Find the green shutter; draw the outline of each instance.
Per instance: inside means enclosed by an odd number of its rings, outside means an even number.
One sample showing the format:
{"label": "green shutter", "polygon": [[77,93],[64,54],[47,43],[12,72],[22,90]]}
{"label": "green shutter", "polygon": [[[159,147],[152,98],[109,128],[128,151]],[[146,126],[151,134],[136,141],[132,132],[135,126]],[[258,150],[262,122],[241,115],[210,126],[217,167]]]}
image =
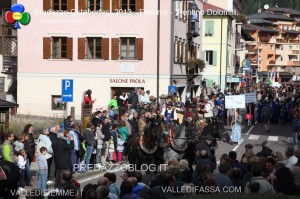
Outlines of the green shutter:
{"label": "green shutter", "polygon": [[202,60],[206,61],[206,57],[204,56],[206,56],[206,52],[204,51],[202,51]]}
{"label": "green shutter", "polygon": [[217,66],[217,51],[213,51],[213,66]]}
{"label": "green shutter", "polygon": [[214,21],[212,20],[206,20],[205,25],[205,36],[213,36],[214,34]]}

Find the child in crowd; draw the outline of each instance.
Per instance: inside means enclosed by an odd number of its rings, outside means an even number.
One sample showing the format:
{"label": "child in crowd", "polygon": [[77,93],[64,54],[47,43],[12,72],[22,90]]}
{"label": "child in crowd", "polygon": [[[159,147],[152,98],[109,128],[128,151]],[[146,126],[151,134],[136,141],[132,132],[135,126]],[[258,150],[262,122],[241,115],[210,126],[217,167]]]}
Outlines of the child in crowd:
{"label": "child in crowd", "polygon": [[22,136],[20,136],[17,141],[16,140],[13,144],[14,146],[14,150],[17,155],[18,155],[20,150],[23,149],[24,149],[24,137]]}
{"label": "child in crowd", "polygon": [[86,171],[85,163],[86,151],[86,146],[85,142],[87,141],[83,140],[82,141],[79,153],[79,160],[80,162],[78,172],[81,173],[85,173]]}
{"label": "child in crowd", "polygon": [[118,134],[117,143],[118,160],[118,163],[122,163],[122,155],[124,148],[124,141],[122,139],[122,135],[120,134]]}
{"label": "child in crowd", "polygon": [[20,149],[18,153],[19,153],[18,158],[18,164],[20,173],[19,184],[19,189],[22,190],[23,190],[23,189],[25,185],[25,166],[27,162],[27,157],[26,153],[24,149]]}
{"label": "child in crowd", "polygon": [[40,149],[40,153],[37,158],[37,162],[39,170],[38,173],[39,173],[38,178],[38,184],[37,182],[38,189],[39,189],[45,192],[47,188],[48,174],[47,154],[47,149],[45,147],[41,147]]}
{"label": "child in crowd", "polygon": [[248,122],[248,126],[249,126],[253,125],[251,123],[251,115],[252,114],[248,113],[246,114],[246,118]]}
{"label": "child in crowd", "polygon": [[111,121],[112,125],[114,122],[114,117],[115,113],[113,104],[110,108],[109,113],[109,117]]}
{"label": "child in crowd", "polygon": [[111,138],[109,142],[109,150],[108,148],[109,155],[109,159],[110,163],[111,163],[116,160],[116,155],[114,143],[112,135]]}

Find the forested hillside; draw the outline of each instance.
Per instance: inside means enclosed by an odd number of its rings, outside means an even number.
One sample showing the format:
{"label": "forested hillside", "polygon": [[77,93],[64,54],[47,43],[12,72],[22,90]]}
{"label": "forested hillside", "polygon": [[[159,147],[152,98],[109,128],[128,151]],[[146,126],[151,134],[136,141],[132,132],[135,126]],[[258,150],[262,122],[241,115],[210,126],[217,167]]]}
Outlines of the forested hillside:
{"label": "forested hillside", "polygon": [[242,11],[247,15],[253,14],[258,12],[259,4],[260,2],[260,6],[263,10],[264,5],[267,4],[271,7],[275,7],[276,3],[278,6],[279,7],[286,8],[290,8],[300,11],[300,0],[241,0],[242,6]]}

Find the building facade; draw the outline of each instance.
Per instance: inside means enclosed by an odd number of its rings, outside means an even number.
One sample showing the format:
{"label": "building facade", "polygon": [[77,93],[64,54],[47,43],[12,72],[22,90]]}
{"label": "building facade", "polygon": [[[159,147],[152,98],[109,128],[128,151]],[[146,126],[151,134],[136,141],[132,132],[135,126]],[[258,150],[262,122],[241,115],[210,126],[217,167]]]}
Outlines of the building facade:
{"label": "building facade", "polygon": [[[155,1],[145,0],[128,1],[110,0],[68,0],[66,5],[62,1],[46,0],[35,2],[21,0],[17,2],[24,5],[26,11],[31,14],[31,21],[29,25],[18,30],[18,84],[17,101],[19,105],[18,113],[48,116],[59,116],[69,114],[70,107],[75,107],[75,116],[79,119],[83,92],[88,89],[93,90],[92,98],[98,98],[94,104],[94,109],[101,107],[106,109],[109,101],[117,91],[128,93],[133,91],[135,87],[140,87],[150,91],[153,96],[167,94],[170,83],[171,65],[175,68],[173,74],[186,77],[184,62],[180,71],[180,64],[175,63],[171,58],[174,52],[171,43],[180,42],[180,57],[183,57],[183,52],[190,54],[191,48],[185,48],[186,38],[189,22],[188,18],[184,21],[176,18],[171,12],[172,0]],[[65,103],[61,101],[62,79],[72,79],[74,83],[73,94],[73,102]],[[177,94],[184,98],[186,94],[186,80],[176,82],[183,88]],[[158,2],[160,2],[160,30],[158,34]],[[182,5],[186,6],[193,1],[181,1]],[[157,72],[158,66],[158,48],[159,50],[159,76]],[[174,38],[171,38],[171,31],[174,27]],[[173,16],[175,22],[175,26],[171,24]],[[201,1],[196,1],[200,8]],[[157,45],[158,35],[160,43]],[[159,86],[157,82],[157,76],[159,80]],[[200,42],[195,44],[199,47]]]}
{"label": "building facade", "polygon": [[245,56],[251,61],[251,65],[254,70],[258,70],[259,74],[265,74],[265,75],[260,76],[266,78],[266,73],[263,72],[270,72],[268,71],[276,72],[276,76],[275,79],[280,78],[279,81],[283,79],[287,80],[291,79],[292,75],[300,75],[300,53],[299,55],[300,39],[299,35],[300,24],[299,22],[300,12],[291,9],[281,8],[270,8],[269,10],[265,10],[262,12],[248,16],[248,24],[243,25],[243,28],[255,41],[249,42],[245,45]]}
{"label": "building facade", "polygon": [[[202,38],[203,47],[202,50],[202,59],[206,61],[206,67],[203,75],[207,82],[214,82],[216,86],[218,84],[222,91],[232,83],[228,81],[228,76],[233,77],[235,74],[235,70],[236,66],[240,64],[240,53],[242,49],[240,41],[241,37],[241,30],[240,25],[236,23],[235,18],[235,13],[232,11],[233,7],[231,6],[229,10],[224,9],[215,5],[208,3],[203,4],[204,15],[203,19]],[[230,2],[223,6],[227,8]]]}

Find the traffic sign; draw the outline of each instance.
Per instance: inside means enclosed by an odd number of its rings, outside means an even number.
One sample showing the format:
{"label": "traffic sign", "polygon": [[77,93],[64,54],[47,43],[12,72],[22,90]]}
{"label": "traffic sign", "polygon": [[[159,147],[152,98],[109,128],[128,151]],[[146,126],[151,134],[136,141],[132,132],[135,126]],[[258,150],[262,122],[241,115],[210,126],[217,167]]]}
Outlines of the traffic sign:
{"label": "traffic sign", "polygon": [[62,82],[62,102],[73,102],[73,80],[69,79],[63,79]]}
{"label": "traffic sign", "polygon": [[171,93],[177,93],[177,87],[175,86],[169,86],[168,88],[168,92]]}

